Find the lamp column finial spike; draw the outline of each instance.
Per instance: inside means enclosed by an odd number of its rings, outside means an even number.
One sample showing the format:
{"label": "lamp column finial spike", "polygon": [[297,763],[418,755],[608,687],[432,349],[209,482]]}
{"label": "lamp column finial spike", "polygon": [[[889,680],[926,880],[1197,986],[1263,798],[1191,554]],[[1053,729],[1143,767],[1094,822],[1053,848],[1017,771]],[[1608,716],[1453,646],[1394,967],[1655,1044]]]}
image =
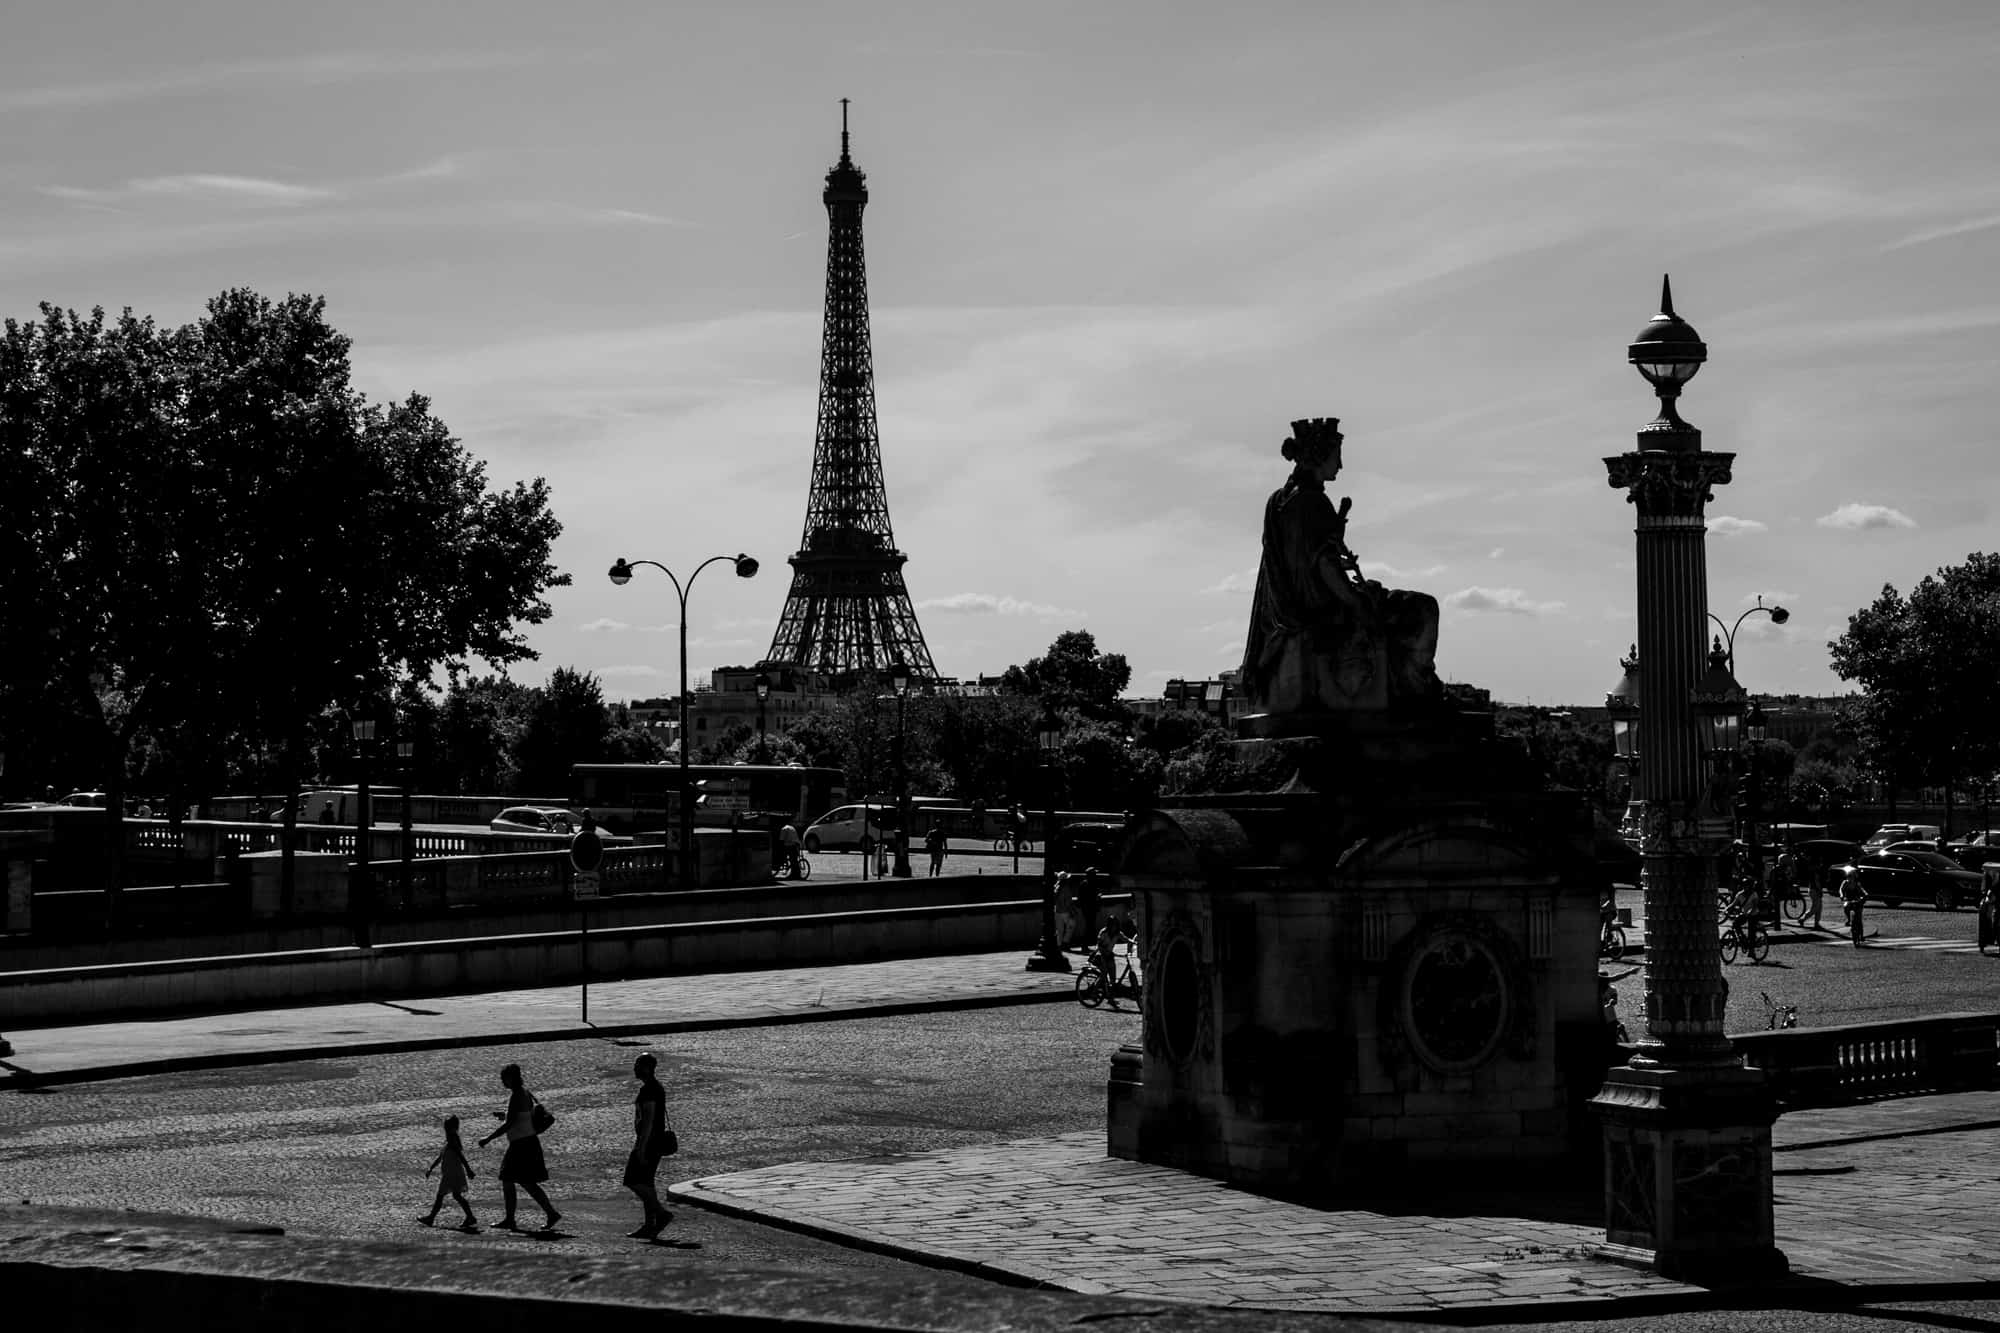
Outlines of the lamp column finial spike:
{"label": "lamp column finial spike", "polygon": [[1670,275],[1663,274],[1663,280],[1661,304],[1661,313],[1669,317],[1674,317],[1675,313],[1672,306],[1670,280]]}

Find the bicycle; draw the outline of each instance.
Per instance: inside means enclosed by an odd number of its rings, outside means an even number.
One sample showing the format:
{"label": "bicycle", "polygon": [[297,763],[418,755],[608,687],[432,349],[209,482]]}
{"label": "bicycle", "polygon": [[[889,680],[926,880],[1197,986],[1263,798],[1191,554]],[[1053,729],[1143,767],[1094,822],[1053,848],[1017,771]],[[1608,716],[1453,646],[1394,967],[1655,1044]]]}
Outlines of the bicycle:
{"label": "bicycle", "polygon": [[1109,983],[1096,960],[1086,963],[1076,976],[1075,991],[1079,1003],[1094,1010],[1108,1003],[1115,1012],[1120,998],[1129,998],[1136,1005],[1141,1002],[1143,993],[1142,984],[1132,964],[1132,954],[1127,952],[1114,954],[1112,964],[1114,970],[1122,958],[1124,970]]}
{"label": "bicycle", "polygon": [[1801,925],[1809,914],[1809,898],[1801,885],[1793,883],[1784,887],[1778,894],[1778,904],[1780,911],[1785,918]]}
{"label": "bicycle", "polygon": [[1608,913],[1602,918],[1599,948],[1599,956],[1609,958],[1622,958],[1628,946],[1627,931],[1615,916]]}
{"label": "bicycle", "polygon": [[811,862],[802,851],[794,851],[788,859],[782,853],[771,869],[773,877],[780,880],[810,880],[812,872]]}
{"label": "bicycle", "polygon": [[1798,1028],[1798,1004],[1777,1005],[1765,992],[1760,992],[1760,997],[1767,1011],[1767,1030],[1785,1030]]}
{"label": "bicycle", "polygon": [[1723,962],[1732,965],[1740,952],[1748,954],[1752,963],[1761,963],[1768,955],[1770,945],[1768,933],[1762,923],[1752,916],[1733,917],[1722,933],[1719,943]]}

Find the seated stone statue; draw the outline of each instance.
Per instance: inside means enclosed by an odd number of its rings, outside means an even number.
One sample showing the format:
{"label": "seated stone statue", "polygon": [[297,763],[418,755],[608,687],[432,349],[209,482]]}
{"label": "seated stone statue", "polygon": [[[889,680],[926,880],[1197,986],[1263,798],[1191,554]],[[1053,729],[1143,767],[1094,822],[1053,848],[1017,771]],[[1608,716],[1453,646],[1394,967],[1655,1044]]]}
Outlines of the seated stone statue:
{"label": "seated stone statue", "polygon": [[1421,592],[1388,589],[1364,577],[1344,535],[1352,500],[1344,496],[1336,509],[1324,488],[1342,469],[1342,438],[1335,418],[1296,421],[1281,453],[1295,465],[1290,478],[1268,501],[1264,518],[1261,561],[1241,676],[1252,711],[1275,714],[1328,713],[1434,703],[1443,696],[1435,665],[1439,612],[1437,600]]}

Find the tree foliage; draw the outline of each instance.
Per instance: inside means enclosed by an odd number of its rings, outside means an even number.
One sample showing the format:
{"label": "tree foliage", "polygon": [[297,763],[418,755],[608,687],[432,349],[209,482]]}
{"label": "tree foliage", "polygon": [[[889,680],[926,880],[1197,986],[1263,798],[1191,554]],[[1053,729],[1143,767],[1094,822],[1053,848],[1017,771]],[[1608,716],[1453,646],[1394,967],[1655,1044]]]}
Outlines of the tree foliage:
{"label": "tree foliage", "polygon": [[1046,654],[1018,666],[1010,666],[1000,679],[1003,692],[1032,696],[1058,711],[1075,711],[1089,718],[1104,721],[1124,721],[1125,710],[1118,700],[1130,683],[1131,670],[1123,654],[1099,654],[1094,636],[1087,630],[1065,631],[1054,640]]}
{"label": "tree foliage", "polygon": [[[418,394],[388,406],[371,404],[350,385],[349,341],[325,322],[323,300],[297,294],[275,302],[240,288],[217,295],[194,324],[168,331],[127,311],[116,320],[43,306],[34,322],[6,321],[0,343],[0,641],[9,646],[0,721],[12,748],[35,765],[89,765],[110,791],[122,788],[129,754],[143,732],[157,763],[206,780],[233,755],[272,752],[287,773],[307,765],[317,722],[329,708],[383,707],[394,692],[480,661],[499,667],[533,657],[519,629],[549,616],[543,593],[570,580],[549,563],[558,525],[542,480],[495,489]],[[83,724],[82,740],[58,729]]]}
{"label": "tree foliage", "polygon": [[1963,564],[1945,567],[1919,581],[1907,598],[1887,584],[1873,603],[1851,615],[1846,631],[1829,645],[1835,673],[1862,687],[1858,726],[1864,763],[1884,780],[1899,787],[1924,782],[1946,784],[2000,767],[2000,556],[1974,552]]}

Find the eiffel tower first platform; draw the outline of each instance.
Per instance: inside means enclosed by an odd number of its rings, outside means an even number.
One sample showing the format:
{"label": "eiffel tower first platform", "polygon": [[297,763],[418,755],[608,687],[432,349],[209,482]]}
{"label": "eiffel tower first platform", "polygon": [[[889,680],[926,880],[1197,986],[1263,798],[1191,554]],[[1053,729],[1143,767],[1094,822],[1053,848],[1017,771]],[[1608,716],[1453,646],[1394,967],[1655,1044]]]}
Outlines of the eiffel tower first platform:
{"label": "eiffel tower first platform", "polygon": [[790,559],[794,578],[766,660],[839,680],[882,674],[900,660],[915,680],[935,680],[937,674],[902,577],[906,555],[895,547],[886,498],[878,434],[861,218],[868,198],[864,175],[850,159],[846,99],[842,99],[841,155],[827,175],[823,199],[830,220],[817,428],[810,492],[801,547]]}

